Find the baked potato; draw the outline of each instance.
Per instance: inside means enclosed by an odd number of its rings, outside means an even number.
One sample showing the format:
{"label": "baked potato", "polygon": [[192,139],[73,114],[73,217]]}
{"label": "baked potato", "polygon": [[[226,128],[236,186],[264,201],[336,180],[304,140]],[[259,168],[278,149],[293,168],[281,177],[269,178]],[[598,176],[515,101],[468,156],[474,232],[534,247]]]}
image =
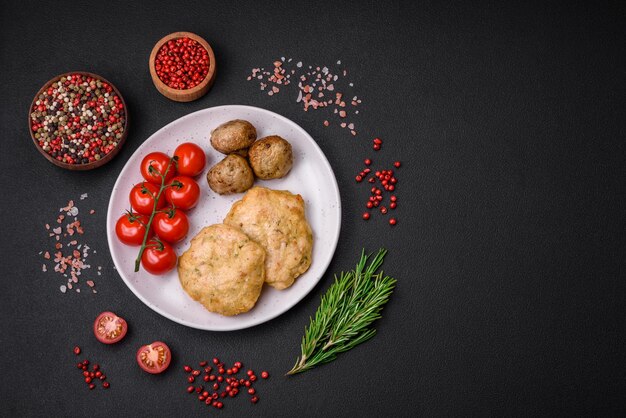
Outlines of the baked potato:
{"label": "baked potato", "polygon": [[212,167],[207,174],[207,180],[210,188],[218,194],[232,194],[245,192],[253,186],[254,180],[254,175],[246,159],[236,154],[232,154],[227,156],[221,161]]}
{"label": "baked potato", "polygon": [[256,129],[250,122],[240,119],[236,119],[225,123],[219,126],[211,132],[211,136],[210,141],[212,146],[218,151],[224,154],[237,153],[246,156],[246,151],[253,143],[257,137]]}
{"label": "baked potato", "polygon": [[291,144],[280,136],[272,135],[260,139],[252,144],[248,151],[248,155],[250,163],[255,175],[259,178],[264,180],[282,178],[289,172],[293,164],[293,156]]}

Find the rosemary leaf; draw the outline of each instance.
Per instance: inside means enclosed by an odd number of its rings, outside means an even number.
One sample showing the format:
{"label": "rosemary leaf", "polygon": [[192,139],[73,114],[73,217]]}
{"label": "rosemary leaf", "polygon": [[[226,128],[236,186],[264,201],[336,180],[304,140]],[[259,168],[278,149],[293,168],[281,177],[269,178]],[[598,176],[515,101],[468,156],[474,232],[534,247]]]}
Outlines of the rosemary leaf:
{"label": "rosemary leaf", "polygon": [[323,296],[315,316],[306,328],[301,345],[301,353],[292,369],[287,374],[291,375],[303,372],[315,366],[333,361],[339,353],[347,351],[375,336],[376,330],[370,327],[373,321],[381,317],[381,311],[388,300],[395,286],[396,280],[381,273],[375,274],[382,264],[387,250],[381,249],[367,266],[368,258],[363,250],[360,259],[354,270],[347,272],[342,272]]}

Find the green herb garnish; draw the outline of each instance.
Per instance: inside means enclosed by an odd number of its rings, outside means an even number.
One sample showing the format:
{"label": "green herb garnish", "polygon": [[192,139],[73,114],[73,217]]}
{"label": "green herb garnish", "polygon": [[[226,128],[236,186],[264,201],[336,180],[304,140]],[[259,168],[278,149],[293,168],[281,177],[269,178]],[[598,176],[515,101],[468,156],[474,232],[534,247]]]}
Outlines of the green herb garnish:
{"label": "green herb garnish", "polygon": [[376,329],[368,328],[372,322],[381,317],[380,312],[392,293],[396,280],[388,276],[384,276],[382,272],[375,274],[382,264],[387,250],[381,249],[366,268],[368,257],[363,250],[360,260],[355,269],[347,273],[342,272],[339,277],[335,276],[335,281],[322,298],[314,319],[311,319],[301,343],[301,355],[294,366],[287,374],[295,374],[303,372],[315,366],[333,361],[338,354],[349,350],[357,345],[366,341],[375,335]]}

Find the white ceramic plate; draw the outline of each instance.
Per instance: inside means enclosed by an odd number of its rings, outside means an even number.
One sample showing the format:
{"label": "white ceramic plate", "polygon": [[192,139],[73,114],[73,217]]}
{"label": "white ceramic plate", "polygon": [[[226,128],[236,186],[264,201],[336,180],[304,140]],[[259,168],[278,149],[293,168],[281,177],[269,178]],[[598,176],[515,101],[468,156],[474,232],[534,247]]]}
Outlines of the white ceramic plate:
{"label": "white ceramic plate", "polygon": [[[270,320],[290,309],[312,290],[321,278],[330,263],[339,238],[341,218],[341,203],[336,179],[328,161],[312,137],[298,125],[284,117],[270,111],[248,106],[230,105],[204,109],[185,116],[160,129],[144,142],[131,157],[121,172],[114,186],[109,203],[107,218],[107,237],[112,258],[118,272],[127,285],[141,301],[160,314],[176,322],[192,327],[206,330],[225,331],[247,328]],[[246,119],[255,126],[259,137],[275,134],[282,136],[292,144],[294,155],[294,165],[289,174],[283,179],[267,181],[256,180],[255,184],[278,190],[287,190],[301,195],[305,201],[306,215],[312,229],[314,242],[311,267],[289,289],[279,291],[265,284],[255,307],[249,312],[232,317],[227,317],[207,311],[203,306],[189,297],[181,287],[176,269],[164,276],[153,276],[140,269],[136,274],[133,270],[138,247],[125,246],[118,241],[115,235],[115,222],[129,207],[128,194],[133,185],[142,181],[139,167],[144,156],[151,152],[160,151],[172,154],[177,145],[184,142],[194,142],[203,148],[207,155],[207,166],[203,174],[196,179],[201,187],[201,197],[197,207],[187,212],[191,223],[188,238],[174,247],[179,255],[187,249],[190,241],[203,227],[217,223],[221,223],[233,203],[241,198],[243,194],[221,196],[210,190],[206,182],[206,171],[224,157],[210,146],[210,132],[219,125],[233,119]]]}

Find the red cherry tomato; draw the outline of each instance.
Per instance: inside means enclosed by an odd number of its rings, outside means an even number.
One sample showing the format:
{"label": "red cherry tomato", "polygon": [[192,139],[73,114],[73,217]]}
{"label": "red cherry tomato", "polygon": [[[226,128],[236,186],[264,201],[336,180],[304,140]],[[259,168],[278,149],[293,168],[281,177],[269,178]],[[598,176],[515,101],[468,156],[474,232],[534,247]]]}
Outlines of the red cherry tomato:
{"label": "red cherry tomato", "polygon": [[[119,218],[116,224],[116,234],[119,240],[126,245],[137,246],[142,245],[146,230],[145,226],[148,222],[148,217],[137,213],[131,213],[133,214],[126,213]],[[151,231],[148,237],[149,238],[153,235]]]}
{"label": "red cherry tomato", "polygon": [[172,179],[172,183],[180,182],[180,185],[176,185],[166,188],[165,193],[167,201],[169,202],[177,208],[187,210],[195,207],[199,199],[200,189],[197,183],[192,178],[184,176],[178,176]]}
{"label": "red cherry tomato", "polygon": [[193,143],[183,143],[177,147],[174,153],[174,156],[178,157],[177,166],[177,172],[181,175],[192,177],[194,177],[202,173],[206,163],[206,156],[203,150],[197,145]]}
{"label": "red cherry tomato", "polygon": [[155,374],[161,373],[167,369],[171,361],[171,352],[168,346],[164,343],[160,341],[156,341],[154,342],[140,347],[136,355],[136,359],[138,364],[141,369],[148,373]]}
{"label": "red cherry tomato", "polygon": [[177,260],[177,256],[173,248],[166,242],[159,242],[152,240],[147,243],[147,247],[144,251],[141,258],[141,264],[148,273],[155,275],[163,274],[170,271],[176,266]]}
{"label": "red cherry tomato", "polygon": [[[132,188],[129,196],[131,205],[136,212],[145,215],[151,215],[154,207],[154,197],[156,197],[159,191],[159,187],[151,183],[143,182],[136,185]],[[165,206],[166,202],[162,194],[157,205],[157,210]],[[144,186],[150,193],[143,191]]]}
{"label": "red cherry tomato", "polygon": [[189,227],[189,222],[185,213],[179,209],[173,209],[167,212],[161,212],[156,214],[153,219],[152,227],[159,238],[170,243],[175,243],[184,239],[188,233]]}
{"label": "red cherry tomato", "polygon": [[[176,168],[174,163],[170,163],[170,157],[164,153],[160,152],[154,152],[145,156],[141,163],[140,170],[144,179],[149,182],[155,184],[160,185],[162,180],[160,174],[165,174],[167,170],[166,178],[166,183],[174,177],[176,173]],[[149,170],[152,165],[153,171]],[[168,163],[170,165],[168,169]],[[159,172],[154,172],[155,170]]]}
{"label": "red cherry tomato", "polygon": [[112,312],[106,311],[99,314],[94,323],[94,334],[98,341],[105,344],[113,344],[123,339],[127,332],[128,326],[125,320]]}

